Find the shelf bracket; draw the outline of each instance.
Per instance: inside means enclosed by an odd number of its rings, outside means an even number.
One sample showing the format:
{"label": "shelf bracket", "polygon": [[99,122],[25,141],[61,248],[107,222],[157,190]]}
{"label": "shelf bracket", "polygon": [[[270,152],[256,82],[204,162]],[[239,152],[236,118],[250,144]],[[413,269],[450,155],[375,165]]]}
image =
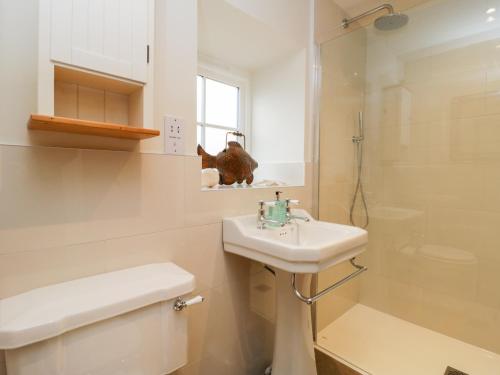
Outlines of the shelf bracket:
{"label": "shelf bracket", "polygon": [[351,264],[357,270],[345,277],[328,287],[318,293],[314,295],[309,297],[305,296],[297,289],[296,284],[296,275],[294,272],[291,276],[291,283],[294,293],[300,300],[308,305],[311,305],[324,296],[334,290],[356,277],[362,273],[368,270],[368,268],[364,266],[356,264],[355,261],[356,258],[349,259]]}

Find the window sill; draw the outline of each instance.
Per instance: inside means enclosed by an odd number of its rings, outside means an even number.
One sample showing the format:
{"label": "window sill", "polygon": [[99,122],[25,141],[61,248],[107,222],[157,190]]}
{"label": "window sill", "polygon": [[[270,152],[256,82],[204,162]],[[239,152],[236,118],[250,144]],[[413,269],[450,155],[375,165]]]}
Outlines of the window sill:
{"label": "window sill", "polygon": [[223,191],[245,190],[268,189],[273,190],[277,188],[291,188],[304,187],[304,185],[291,185],[283,183],[282,184],[268,185],[248,185],[244,184],[240,185],[236,184],[232,185],[217,185],[213,187],[202,187],[201,190],[202,192]]}

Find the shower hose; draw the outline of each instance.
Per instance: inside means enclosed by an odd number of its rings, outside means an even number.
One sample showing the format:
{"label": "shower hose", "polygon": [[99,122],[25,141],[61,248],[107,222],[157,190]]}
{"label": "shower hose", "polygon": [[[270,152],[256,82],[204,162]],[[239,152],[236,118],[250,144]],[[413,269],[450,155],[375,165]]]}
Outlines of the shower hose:
{"label": "shower hose", "polygon": [[[355,226],[358,226],[364,229],[366,229],[369,223],[369,214],[365,195],[363,187],[362,177],[363,163],[363,141],[364,143],[363,126],[362,114],[360,111],[359,118],[359,122],[360,136],[355,136],[351,139],[355,145],[356,149],[357,169],[357,180],[355,189],[350,209],[349,215],[350,223]],[[360,197],[365,215],[365,220],[364,225],[357,225],[354,220],[354,211],[358,197]]]}

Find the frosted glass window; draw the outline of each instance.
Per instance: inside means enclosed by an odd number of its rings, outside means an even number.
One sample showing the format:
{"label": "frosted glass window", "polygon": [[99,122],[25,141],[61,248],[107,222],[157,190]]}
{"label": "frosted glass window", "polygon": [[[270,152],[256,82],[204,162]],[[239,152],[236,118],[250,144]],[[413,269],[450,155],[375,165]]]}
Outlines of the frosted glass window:
{"label": "frosted glass window", "polygon": [[225,148],[225,142],[227,130],[223,129],[215,128],[211,127],[207,127],[205,135],[206,139],[205,140],[205,150],[212,155],[216,155],[220,152]]}
{"label": "frosted glass window", "polygon": [[238,88],[233,86],[209,79],[205,79],[206,88],[205,89],[206,116],[205,121],[208,124],[218,125],[226,127],[230,127],[236,129],[238,124]]}
{"label": "frosted glass window", "polygon": [[[197,142],[209,153],[215,155],[220,152],[225,148],[226,134],[237,130],[241,131],[240,125],[238,120],[240,116],[240,108],[239,104],[240,90],[238,86],[233,85],[210,79],[200,75],[197,78]],[[236,138],[230,135],[227,140],[232,140]]]}

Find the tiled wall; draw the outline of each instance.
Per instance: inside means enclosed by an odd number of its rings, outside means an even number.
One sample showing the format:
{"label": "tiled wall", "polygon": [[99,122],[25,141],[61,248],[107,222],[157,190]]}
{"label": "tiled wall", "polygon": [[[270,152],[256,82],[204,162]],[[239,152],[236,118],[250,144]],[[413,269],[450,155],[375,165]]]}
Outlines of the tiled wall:
{"label": "tiled wall", "polygon": [[[261,266],[223,252],[221,220],[223,216],[255,212],[257,199],[270,199],[272,191],[268,189],[252,189],[206,192],[200,190],[200,160],[196,157],[182,157],[124,152],[17,146],[0,146],[0,208],[0,299],[34,288],[89,275],[155,262],[172,261],[196,275],[197,291],[207,298],[206,303],[190,308],[190,339],[189,366],[180,374],[260,374],[272,358],[272,336],[273,282]],[[310,201],[310,187],[285,189],[286,194],[302,200],[307,208]]]}
{"label": "tiled wall", "polygon": [[370,256],[371,271],[362,287],[361,301],[365,303],[413,322],[496,352],[500,352],[500,295],[498,291],[500,263],[499,253],[500,241],[495,234],[500,223],[498,196],[500,189],[499,87],[500,39],[495,38],[458,47],[447,45],[426,56],[416,56],[406,60],[395,58],[400,67],[397,86],[384,84],[385,79],[375,71],[388,62],[379,60],[380,52],[374,53],[380,46],[370,45],[367,64],[374,67],[374,74],[369,79],[371,90],[367,95],[368,156],[366,160],[368,189],[372,194],[372,216]]}
{"label": "tiled wall", "polygon": [[[423,5],[407,10],[410,20],[408,27],[391,35],[374,32],[371,25],[366,30],[366,69],[360,83],[364,91],[365,133],[366,131],[364,178],[371,216],[369,250],[363,258],[370,270],[361,279],[360,302],[426,327],[495,352],[500,352],[499,238],[496,234],[500,221],[499,201],[500,183],[499,99],[500,55],[498,25],[485,23],[488,1],[440,1],[422,1]],[[342,58],[347,59],[359,50],[359,44],[346,42],[361,31],[356,30],[322,45],[322,69],[335,71],[335,79],[323,74],[322,120],[321,127],[345,136],[342,144],[332,136],[325,140],[321,137],[321,161],[336,153],[335,185],[328,187],[320,197],[320,207],[334,213],[334,220],[345,220],[352,187],[346,184],[344,188],[338,187],[343,175],[351,176],[353,149],[348,139],[355,129],[344,130],[345,122],[354,123],[353,119],[336,118],[348,105],[333,111],[334,102],[346,101],[345,88],[349,86],[349,69],[339,70]],[[321,188],[335,175],[322,167],[320,179]],[[459,39],[438,30],[447,28],[452,33],[456,31],[463,33]],[[341,304],[342,297],[327,307],[319,305],[325,311]],[[462,29],[452,26],[454,21],[469,25],[470,29]],[[364,93],[352,91],[351,104]],[[318,316],[336,317],[335,311],[329,314],[320,310]],[[356,67],[359,56],[346,67]],[[478,12],[467,11],[468,5]],[[396,7],[403,5],[395,0]]]}
{"label": "tiled wall", "polygon": [[[358,134],[358,112],[364,109],[364,94],[366,82],[367,36],[364,26],[372,24],[375,16],[365,18],[345,29],[341,27],[342,19],[355,16],[384,3],[391,3],[398,12],[425,3],[430,0],[359,1],[359,2],[324,0],[316,0],[315,41],[321,45],[321,87],[319,175],[319,219],[335,222],[349,224],[349,213],[356,175],[355,150],[351,136]],[[355,280],[325,298],[317,304],[317,329],[320,330],[340,316],[358,301],[359,287],[359,280]],[[318,288],[324,288],[353,270],[349,264],[342,264],[321,273],[318,279]],[[357,223],[362,220],[357,209],[354,214]]]}
{"label": "tiled wall", "polygon": [[[319,194],[319,219],[345,224],[349,224],[349,210],[351,203],[355,177],[354,146],[351,140],[353,135],[357,134],[357,124],[358,112],[363,108],[364,78],[366,55],[366,32],[361,29],[321,45],[321,75],[322,75],[320,125]],[[356,303],[358,299],[359,281],[355,280],[341,287],[337,292],[329,294],[317,303],[317,329],[321,330]],[[320,273],[318,280],[318,288],[323,289],[353,271],[348,263],[343,263]],[[340,23],[345,14],[340,8],[336,8],[335,19]]]}

